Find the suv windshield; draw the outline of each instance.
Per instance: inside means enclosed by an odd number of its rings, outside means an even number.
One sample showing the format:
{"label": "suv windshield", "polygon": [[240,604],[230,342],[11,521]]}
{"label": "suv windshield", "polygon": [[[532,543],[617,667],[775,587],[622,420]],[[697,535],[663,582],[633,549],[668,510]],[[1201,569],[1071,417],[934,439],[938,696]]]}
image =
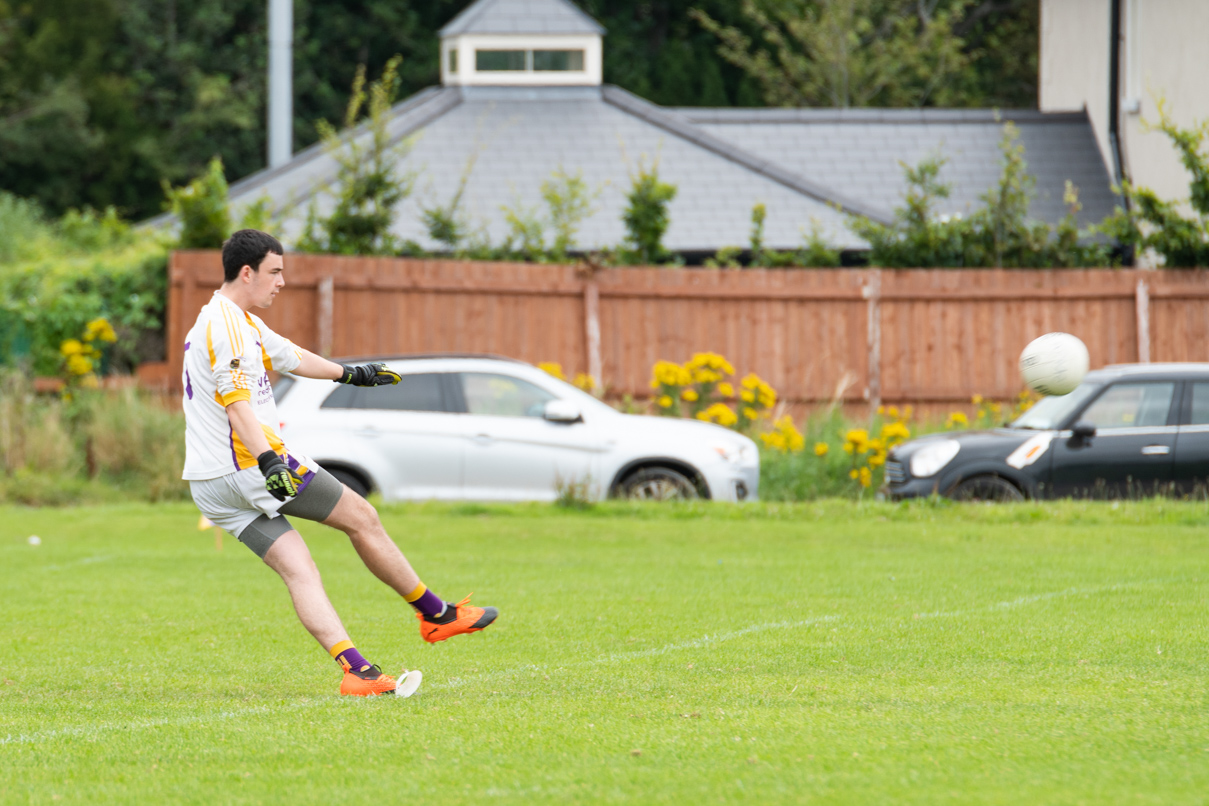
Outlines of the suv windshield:
{"label": "suv windshield", "polygon": [[1040,400],[1013,423],[1010,427],[1040,430],[1051,430],[1056,429],[1091,398],[1101,390],[1102,386],[1097,384],[1082,384],[1067,395],[1046,397]]}

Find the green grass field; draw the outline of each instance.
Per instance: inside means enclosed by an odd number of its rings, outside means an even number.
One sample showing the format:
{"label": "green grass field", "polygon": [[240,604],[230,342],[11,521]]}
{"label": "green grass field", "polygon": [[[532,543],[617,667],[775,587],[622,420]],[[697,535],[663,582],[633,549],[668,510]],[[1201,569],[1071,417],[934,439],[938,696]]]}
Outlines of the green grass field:
{"label": "green grass field", "polygon": [[475,590],[475,602],[500,606],[502,618],[489,630],[432,647],[422,643],[409,608],[370,576],[340,533],[310,523],[302,525],[331,595],[360,649],[392,672],[402,665],[425,671],[425,686],[413,699],[339,699],[339,669],[298,625],[281,582],[230,536],[221,554],[189,505],[133,505],[54,510],[0,508],[0,798],[1,802],[392,803],[742,802],[777,803],[1205,803],[1209,797],[1209,511],[1203,503],[1048,504],[1007,507],[835,503],[795,505],[649,507],[603,506],[580,514],[547,507],[414,506],[384,508],[383,520],[430,586],[449,599]]}

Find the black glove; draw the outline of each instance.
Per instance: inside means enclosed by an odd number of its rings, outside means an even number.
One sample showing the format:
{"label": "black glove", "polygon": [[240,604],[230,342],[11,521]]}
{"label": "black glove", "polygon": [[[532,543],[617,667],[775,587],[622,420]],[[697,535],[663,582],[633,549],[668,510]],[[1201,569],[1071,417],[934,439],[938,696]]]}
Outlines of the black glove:
{"label": "black glove", "polygon": [[258,456],[257,460],[262,473],[265,478],[265,485],[268,492],[279,501],[284,501],[298,495],[298,486],[302,480],[275,452],[270,449]]}
{"label": "black glove", "polygon": [[390,384],[398,384],[401,379],[400,375],[387,367],[384,363],[372,363],[358,366],[341,365],[344,371],[343,376],[335,382],[360,386],[378,386]]}

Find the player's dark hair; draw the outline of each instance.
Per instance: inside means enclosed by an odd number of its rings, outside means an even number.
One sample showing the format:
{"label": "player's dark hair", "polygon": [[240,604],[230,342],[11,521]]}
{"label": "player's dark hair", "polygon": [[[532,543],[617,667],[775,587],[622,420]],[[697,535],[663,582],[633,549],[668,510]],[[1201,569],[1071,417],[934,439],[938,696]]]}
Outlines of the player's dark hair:
{"label": "player's dark hair", "polygon": [[269,253],[283,256],[284,250],[280,242],[272,236],[262,231],[251,229],[245,229],[234,232],[222,245],[222,260],[224,271],[224,282],[231,282],[238,278],[241,269],[245,264],[258,271],[260,264]]}

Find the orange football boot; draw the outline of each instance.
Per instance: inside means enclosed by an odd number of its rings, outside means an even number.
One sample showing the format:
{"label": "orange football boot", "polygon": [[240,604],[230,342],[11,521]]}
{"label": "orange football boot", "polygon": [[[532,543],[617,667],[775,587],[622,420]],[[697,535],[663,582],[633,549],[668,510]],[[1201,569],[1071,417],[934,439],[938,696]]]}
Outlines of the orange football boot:
{"label": "orange football boot", "polygon": [[374,665],[360,671],[354,671],[349,667],[345,665],[345,673],[340,689],[340,694],[348,696],[375,696],[385,694],[393,694],[397,686],[396,680],[392,677],[382,673],[378,666]]}
{"label": "orange football boot", "polygon": [[468,605],[471,594],[457,604],[447,603],[446,613],[437,620],[419,613],[416,614],[421,623],[420,629],[423,639],[430,643],[437,643],[459,634],[477,632],[494,622],[498,615],[498,610],[494,607],[481,608]]}

